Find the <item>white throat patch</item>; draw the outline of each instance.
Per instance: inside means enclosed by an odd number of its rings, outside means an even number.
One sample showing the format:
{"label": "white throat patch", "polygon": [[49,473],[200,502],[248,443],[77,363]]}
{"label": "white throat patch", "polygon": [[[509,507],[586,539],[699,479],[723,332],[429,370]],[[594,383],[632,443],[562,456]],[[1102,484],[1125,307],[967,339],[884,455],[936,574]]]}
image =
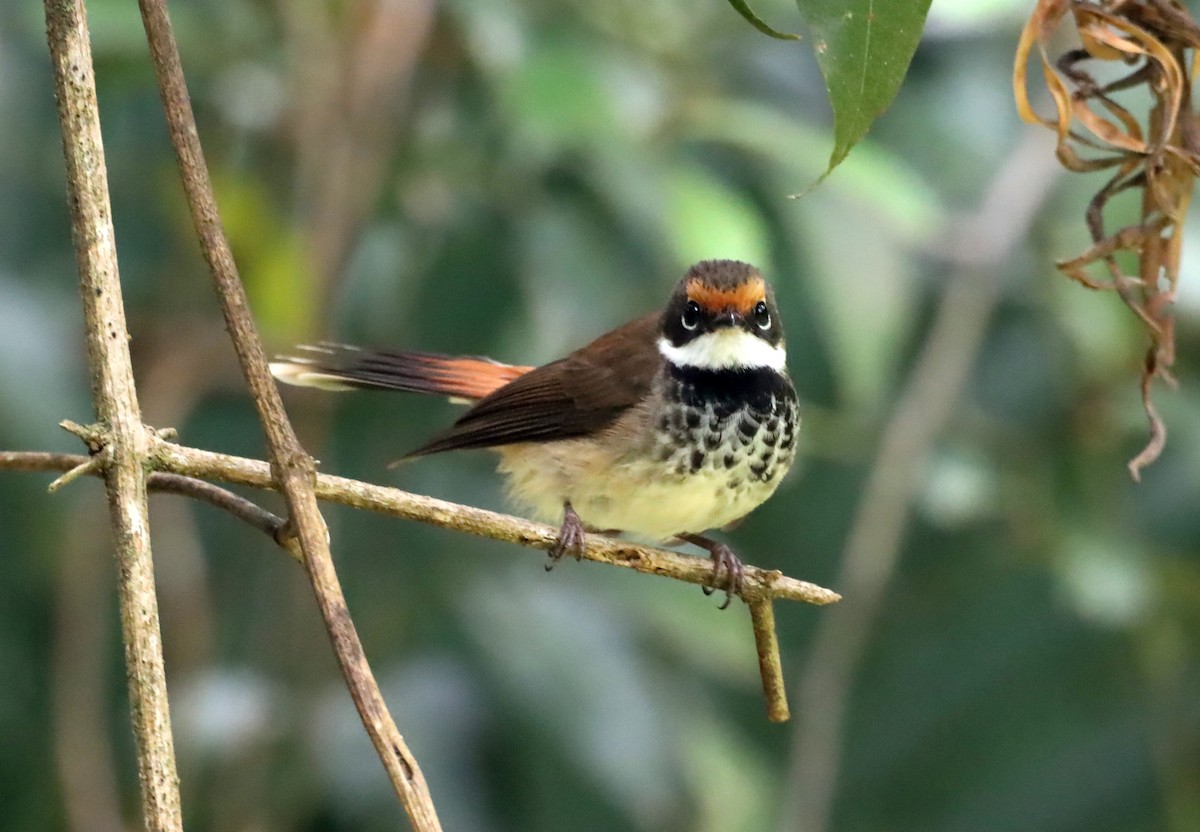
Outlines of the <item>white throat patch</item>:
{"label": "white throat patch", "polygon": [[786,361],[786,352],[782,344],[772,346],[764,340],[740,329],[734,328],[724,328],[713,332],[704,333],[683,346],[675,346],[665,337],[659,338],[658,345],[660,353],[675,365],[714,370],[768,368],[783,371]]}

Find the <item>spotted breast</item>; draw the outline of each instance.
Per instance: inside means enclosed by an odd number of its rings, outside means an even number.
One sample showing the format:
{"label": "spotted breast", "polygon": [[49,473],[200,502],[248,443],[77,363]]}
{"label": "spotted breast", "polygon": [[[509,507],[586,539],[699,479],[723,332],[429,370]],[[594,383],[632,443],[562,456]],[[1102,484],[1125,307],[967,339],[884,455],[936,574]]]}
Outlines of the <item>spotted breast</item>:
{"label": "spotted breast", "polygon": [[713,370],[667,364],[658,383],[665,402],[653,435],[654,458],[667,468],[666,476],[676,478],[687,490],[708,491],[713,506],[708,521],[713,528],[731,524],[762,503],[773,493],[793,462],[799,418],[795,390],[787,376],[768,367]]}

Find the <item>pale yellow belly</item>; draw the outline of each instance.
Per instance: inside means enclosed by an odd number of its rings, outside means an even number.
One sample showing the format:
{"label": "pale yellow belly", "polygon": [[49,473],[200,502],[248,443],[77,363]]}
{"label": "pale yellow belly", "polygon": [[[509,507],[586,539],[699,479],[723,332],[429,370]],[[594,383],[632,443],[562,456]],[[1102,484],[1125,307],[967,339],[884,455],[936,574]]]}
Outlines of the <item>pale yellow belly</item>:
{"label": "pale yellow belly", "polygon": [[555,525],[562,521],[563,503],[568,499],[585,524],[594,528],[620,530],[652,540],[668,540],[684,532],[698,533],[730,524],[753,510],[774,492],[786,471],[787,463],[767,482],[751,475],[748,462],[728,468],[721,464],[721,455],[697,471],[681,473],[671,461],[657,461],[642,453],[635,459],[617,457],[605,451],[605,444],[589,439],[574,439],[501,448],[500,471],[508,476],[508,490],[515,503],[536,518]]}

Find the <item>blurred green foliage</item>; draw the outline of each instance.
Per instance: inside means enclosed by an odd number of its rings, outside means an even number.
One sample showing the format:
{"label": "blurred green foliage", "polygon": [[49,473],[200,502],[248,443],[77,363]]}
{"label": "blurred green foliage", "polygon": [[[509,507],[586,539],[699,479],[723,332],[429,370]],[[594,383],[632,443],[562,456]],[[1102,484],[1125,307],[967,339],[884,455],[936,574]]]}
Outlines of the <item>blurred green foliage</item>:
{"label": "blurred green foliage", "polygon": [[[806,46],[761,37],[724,2],[491,0],[250,3],[209,0],[173,8],[202,132],[236,254],[271,348],[320,337],[543,362],[658,304],[689,262],[714,255],[756,261],[775,283],[806,423],[801,469],[730,539],[747,561],[831,585],[877,446],[953,270],[944,254],[1022,132],[1011,103],[1010,60],[1026,2],[934,2],[925,37],[896,103],[839,170],[802,200],[787,199],[820,175],[834,138],[820,71]],[[830,830],[940,832],[1189,831],[1200,828],[1200,380],[1200,238],[1189,224],[1179,321],[1181,390],[1158,395],[1172,435],[1165,455],[1134,487],[1123,467],[1146,435],[1136,388],[1142,336],[1115,301],[1066,284],[1050,264],[1084,247],[1082,209],[1098,181],[1063,182],[994,276],[1001,290],[964,394],[923,468],[913,521],[846,707]],[[761,830],[777,828],[793,801],[791,730],[765,722],[745,611],[720,612],[695,589],[571,562],[546,576],[535,552],[334,508],[328,512],[349,604],[399,724],[423,765],[447,830]],[[167,659],[188,829],[397,829],[401,814],[340,682],[303,574],[267,542],[212,509],[156,496],[153,521]],[[47,476],[0,474],[0,828],[105,830],[136,825],[137,797],[102,496],[95,482],[46,496]],[[263,446],[192,237],[133,3],[91,0],[91,13],[118,242],[145,418],[199,447],[261,457]],[[56,421],[90,414],[52,87],[37,4],[7,4],[0,18],[0,448],[78,451]],[[488,456],[473,453],[384,468],[454,414],[450,405],[402,397],[290,394],[289,406],[324,470],[493,508],[504,505]],[[777,616],[794,695],[818,621],[856,614],[850,597],[838,608],[780,607]],[[788,2],[755,3],[766,20],[787,20]]]}

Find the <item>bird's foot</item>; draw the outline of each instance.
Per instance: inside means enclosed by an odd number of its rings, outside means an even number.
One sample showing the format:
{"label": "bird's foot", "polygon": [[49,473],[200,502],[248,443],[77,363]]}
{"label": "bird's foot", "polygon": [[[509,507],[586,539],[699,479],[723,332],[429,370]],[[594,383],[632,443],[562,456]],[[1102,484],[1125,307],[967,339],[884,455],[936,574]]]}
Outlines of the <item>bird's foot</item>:
{"label": "bird's foot", "polygon": [[[710,595],[718,588],[724,589],[726,593],[726,598],[719,608],[723,610],[729,606],[735,594],[740,595],[744,576],[744,567],[743,563],[727,544],[717,542],[710,551],[710,556],[713,561],[713,584],[702,588],[705,593]],[[723,568],[726,576],[724,584],[721,583],[721,574]]]}
{"label": "bird's foot", "polygon": [[[722,588],[727,596],[719,609],[725,610],[730,604],[734,595],[741,595],[745,571],[743,563],[728,545],[694,534],[681,534],[680,539],[698,546],[708,551],[713,562],[713,575],[711,583],[701,587],[704,594],[709,595]],[[721,579],[724,571],[724,580]]]}
{"label": "bird's foot", "polygon": [[569,552],[573,553],[577,561],[582,559],[585,547],[585,526],[569,502],[564,504],[564,515],[558,538],[554,546],[549,553],[549,559],[545,567],[547,571],[551,571],[561,558]]}

